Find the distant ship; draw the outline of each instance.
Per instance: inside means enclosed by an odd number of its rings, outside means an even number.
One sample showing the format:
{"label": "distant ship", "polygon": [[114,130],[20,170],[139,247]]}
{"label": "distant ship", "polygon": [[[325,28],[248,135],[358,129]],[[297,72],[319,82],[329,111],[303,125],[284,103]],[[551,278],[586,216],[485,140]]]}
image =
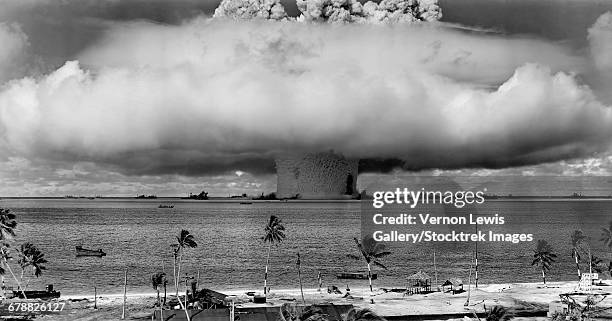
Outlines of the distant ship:
{"label": "distant ship", "polygon": [[82,256],[94,256],[101,257],[106,256],[106,253],[101,250],[103,249],[94,250],[86,249],[80,246],[76,246],[76,255],[77,257]]}

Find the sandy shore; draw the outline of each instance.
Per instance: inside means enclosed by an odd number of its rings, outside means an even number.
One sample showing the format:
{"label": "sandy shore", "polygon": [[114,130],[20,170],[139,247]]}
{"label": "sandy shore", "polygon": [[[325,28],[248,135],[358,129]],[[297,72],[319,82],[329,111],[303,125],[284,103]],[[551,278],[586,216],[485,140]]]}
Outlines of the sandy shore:
{"label": "sandy shore", "polygon": [[[577,287],[577,282],[552,282],[545,287],[540,283],[517,283],[480,285],[478,289],[471,287],[469,305],[465,306],[468,296],[467,285],[464,292],[459,294],[436,292],[428,294],[405,295],[395,292],[386,292],[382,289],[377,289],[372,293],[366,288],[350,289],[351,297],[343,299],[343,295],[329,294],[324,288],[321,293],[316,289],[304,289],[304,297],[306,304],[319,303],[348,303],[363,308],[369,308],[384,316],[421,315],[433,315],[463,313],[467,311],[481,312],[498,304],[514,311],[547,310],[550,302],[559,299],[559,293],[574,291]],[[123,293],[99,296],[95,310],[93,296],[72,295],[62,296],[62,300],[68,303],[67,308],[62,313],[42,316],[36,319],[47,320],[120,320],[122,311]],[[157,294],[151,293],[128,293],[126,315],[128,319],[149,320]],[[278,306],[288,302],[302,303],[302,299],[299,289],[278,289],[268,295],[268,306]],[[263,306],[248,302],[247,290],[224,291],[220,289],[214,289],[235,297],[242,302],[241,306]],[[612,292],[612,286],[601,286],[602,290]],[[612,304],[612,299],[607,299],[607,304]],[[537,319],[530,316],[529,320]]]}

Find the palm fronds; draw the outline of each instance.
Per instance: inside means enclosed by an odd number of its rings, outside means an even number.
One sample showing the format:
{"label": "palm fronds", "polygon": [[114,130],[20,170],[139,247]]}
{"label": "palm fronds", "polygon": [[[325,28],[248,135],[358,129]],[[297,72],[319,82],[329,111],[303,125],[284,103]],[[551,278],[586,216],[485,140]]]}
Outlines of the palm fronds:
{"label": "palm fronds", "polygon": [[11,213],[9,209],[0,208],[0,240],[5,240],[12,239],[15,235],[14,229],[15,229],[17,225],[16,218],[15,214]]}

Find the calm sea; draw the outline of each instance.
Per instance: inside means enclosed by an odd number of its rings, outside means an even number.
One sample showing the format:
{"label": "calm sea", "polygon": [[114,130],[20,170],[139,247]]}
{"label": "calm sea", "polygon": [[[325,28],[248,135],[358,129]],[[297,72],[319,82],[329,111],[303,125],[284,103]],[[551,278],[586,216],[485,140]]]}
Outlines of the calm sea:
{"label": "calm sea", "polygon": [[[245,289],[258,290],[262,289],[266,249],[261,240],[268,217],[275,214],[282,219],[286,228],[287,240],[272,250],[268,284],[274,289],[299,287],[295,254],[300,251],[304,286],[311,289],[317,286],[317,272],[321,271],[325,286],[332,284],[344,288],[348,282],[334,278],[337,272],[365,272],[365,263],[347,258],[348,253],[357,254],[353,238],[360,235],[360,203],[354,202],[307,203],[278,202],[245,204],[161,199],[154,200],[66,199],[50,200],[0,199],[0,207],[9,209],[17,215],[19,223],[15,245],[27,241],[34,243],[44,252],[48,260],[47,269],[40,278],[31,277],[28,289],[42,288],[50,282],[64,294],[91,294],[95,285],[101,294],[122,293],[124,270],[128,268],[128,292],[151,292],[150,274],[164,269],[171,277],[173,262],[170,246],[181,229],[187,229],[195,236],[199,247],[185,251],[183,271],[195,276],[200,271],[200,281],[203,286],[219,290],[230,289]],[[573,230],[579,228],[592,237],[593,253],[604,258],[607,254],[600,240],[601,229],[611,218],[612,201],[602,200],[567,200],[545,201],[490,201],[485,205],[504,215],[507,222],[501,231],[505,233],[534,233],[536,239],[546,239],[553,245],[559,257],[549,274],[552,281],[575,279],[575,266],[571,257],[569,236]],[[507,243],[479,243],[479,275],[481,283],[504,282],[540,282],[540,273],[531,263],[535,242],[515,244]],[[432,246],[395,243],[387,247],[393,254],[383,259],[389,270],[377,271],[379,278],[374,285],[388,287],[404,287],[407,276],[421,270],[434,277]],[[436,259],[439,281],[456,276],[467,281],[473,244],[437,243]],[[106,251],[107,257],[75,257],[75,245]],[[348,281],[349,286],[366,286],[367,280]],[[175,204],[173,209],[158,208],[159,204]],[[20,269],[14,260],[12,267],[19,276]]]}

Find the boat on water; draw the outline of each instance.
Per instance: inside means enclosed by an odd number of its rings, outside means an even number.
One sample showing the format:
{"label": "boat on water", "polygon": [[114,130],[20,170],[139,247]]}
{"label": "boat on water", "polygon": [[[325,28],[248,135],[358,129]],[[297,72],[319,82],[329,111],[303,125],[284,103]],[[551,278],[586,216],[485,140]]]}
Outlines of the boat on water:
{"label": "boat on water", "polygon": [[157,207],[160,208],[174,208],[174,205],[169,205],[161,204]]}
{"label": "boat on water", "polygon": [[[336,276],[339,279],[368,279],[368,275],[367,274],[357,273],[337,273]],[[372,280],[376,280],[377,278],[377,274],[375,273],[371,274]]]}
{"label": "boat on water", "polygon": [[253,204],[253,202],[245,201],[239,203],[242,205],[248,205]]}
{"label": "boat on water", "polygon": [[54,299],[60,297],[60,292],[54,290],[52,284],[46,285],[46,290],[41,291],[39,290],[33,290],[25,291],[17,290],[13,290],[13,297],[20,298],[24,299],[24,292],[27,299]]}
{"label": "boat on water", "polygon": [[106,253],[102,251],[102,249],[95,250],[87,249],[84,248],[80,246],[76,246],[76,255],[77,257],[82,256],[94,256],[101,257],[106,256]]}

